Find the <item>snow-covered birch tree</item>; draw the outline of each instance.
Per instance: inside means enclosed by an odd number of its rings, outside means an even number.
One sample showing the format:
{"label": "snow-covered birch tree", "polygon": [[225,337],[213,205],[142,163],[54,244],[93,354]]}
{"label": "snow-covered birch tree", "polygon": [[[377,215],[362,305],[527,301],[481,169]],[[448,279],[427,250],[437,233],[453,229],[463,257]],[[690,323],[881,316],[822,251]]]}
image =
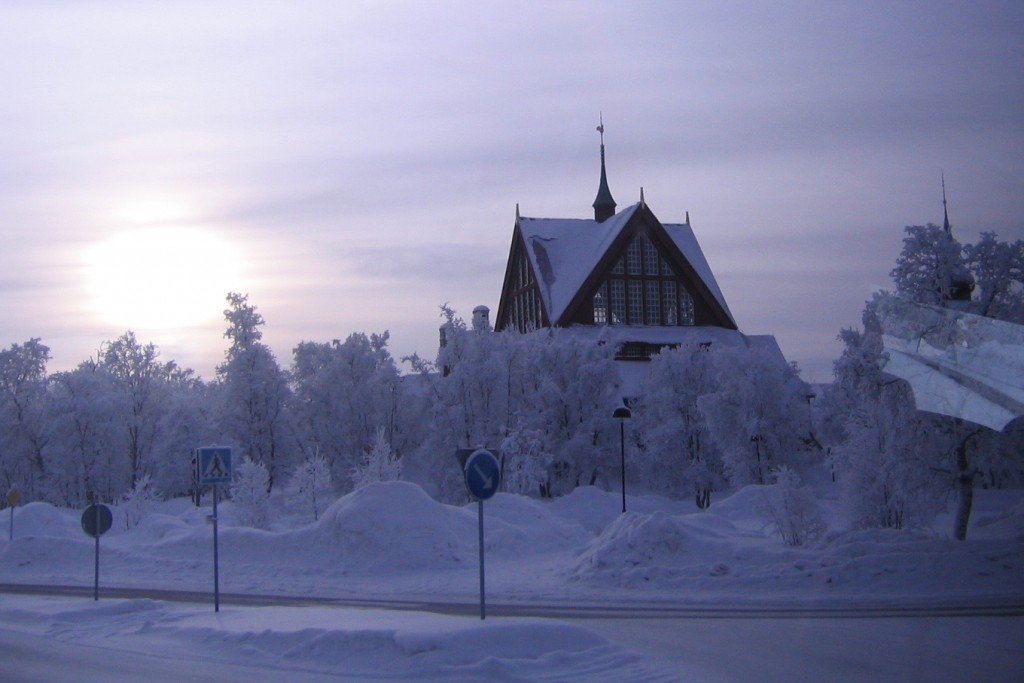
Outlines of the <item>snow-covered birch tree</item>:
{"label": "snow-covered birch tree", "polygon": [[227,298],[230,307],[224,312],[228,325],[225,337],[230,341],[225,360],[216,370],[222,402],[220,417],[222,428],[242,454],[266,466],[268,474],[267,482],[268,492],[287,466],[289,451],[286,444],[291,443],[291,427],[287,408],[291,393],[286,372],[280,368],[272,351],[261,341],[264,319],[248,301],[248,295],[230,293]]}

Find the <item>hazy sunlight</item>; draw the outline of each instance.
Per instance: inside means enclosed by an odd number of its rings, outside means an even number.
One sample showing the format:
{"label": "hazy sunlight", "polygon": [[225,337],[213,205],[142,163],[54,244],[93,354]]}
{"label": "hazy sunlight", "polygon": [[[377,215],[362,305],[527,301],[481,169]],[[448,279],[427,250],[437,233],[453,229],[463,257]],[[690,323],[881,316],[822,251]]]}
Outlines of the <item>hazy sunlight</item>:
{"label": "hazy sunlight", "polygon": [[104,321],[131,329],[165,329],[195,325],[220,316],[225,306],[225,296],[230,291],[239,289],[240,261],[237,251],[229,243],[209,232],[190,228],[157,227],[122,232],[90,248],[85,256],[91,309]]}

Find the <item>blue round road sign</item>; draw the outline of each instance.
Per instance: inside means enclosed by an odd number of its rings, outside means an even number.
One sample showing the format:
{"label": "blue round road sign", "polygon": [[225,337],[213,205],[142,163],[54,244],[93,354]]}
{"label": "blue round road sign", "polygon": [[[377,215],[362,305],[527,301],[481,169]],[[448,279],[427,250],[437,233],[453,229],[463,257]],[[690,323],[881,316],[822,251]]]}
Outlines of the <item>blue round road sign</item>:
{"label": "blue round road sign", "polygon": [[472,496],[478,500],[486,500],[493,496],[500,484],[500,465],[498,459],[489,451],[485,449],[478,449],[467,458],[465,466],[465,476],[467,488]]}
{"label": "blue round road sign", "polygon": [[81,519],[81,525],[85,533],[90,536],[97,538],[102,535],[111,528],[112,522],[112,513],[107,505],[97,504],[89,506],[83,513]]}

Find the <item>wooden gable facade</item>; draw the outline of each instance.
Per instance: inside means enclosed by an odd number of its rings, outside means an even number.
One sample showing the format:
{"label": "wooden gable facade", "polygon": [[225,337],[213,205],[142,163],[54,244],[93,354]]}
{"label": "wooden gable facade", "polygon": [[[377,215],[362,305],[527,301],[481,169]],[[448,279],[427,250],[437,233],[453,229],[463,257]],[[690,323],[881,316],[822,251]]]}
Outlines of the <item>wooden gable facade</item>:
{"label": "wooden gable facade", "polygon": [[525,331],[536,328],[605,325],[640,327],[683,327],[704,326],[737,329],[688,223],[664,226],[643,201],[603,221],[516,218],[495,328]]}
{"label": "wooden gable facade", "polygon": [[577,324],[601,325],[688,326],[713,326],[735,329],[736,325],[722,304],[717,300],[699,274],[645,203],[641,203],[605,253],[595,266],[558,322],[559,327]]}

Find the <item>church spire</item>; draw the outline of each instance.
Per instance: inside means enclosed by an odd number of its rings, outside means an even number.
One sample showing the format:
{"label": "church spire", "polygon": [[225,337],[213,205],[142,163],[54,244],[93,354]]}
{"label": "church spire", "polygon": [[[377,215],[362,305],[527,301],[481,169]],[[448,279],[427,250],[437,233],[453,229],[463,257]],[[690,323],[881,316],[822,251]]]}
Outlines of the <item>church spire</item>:
{"label": "church spire", "polygon": [[598,192],[593,204],[595,220],[600,223],[614,215],[616,207],[616,204],[609,190],[607,181],[605,163],[605,150],[603,138],[604,128],[602,114],[597,130],[600,134],[601,138],[600,152],[601,156],[601,167],[600,182]]}
{"label": "church spire", "polygon": [[947,235],[952,235],[951,226],[949,221],[944,178],[944,171],[941,176],[942,180],[943,208],[944,206],[944,223],[943,228]]}

